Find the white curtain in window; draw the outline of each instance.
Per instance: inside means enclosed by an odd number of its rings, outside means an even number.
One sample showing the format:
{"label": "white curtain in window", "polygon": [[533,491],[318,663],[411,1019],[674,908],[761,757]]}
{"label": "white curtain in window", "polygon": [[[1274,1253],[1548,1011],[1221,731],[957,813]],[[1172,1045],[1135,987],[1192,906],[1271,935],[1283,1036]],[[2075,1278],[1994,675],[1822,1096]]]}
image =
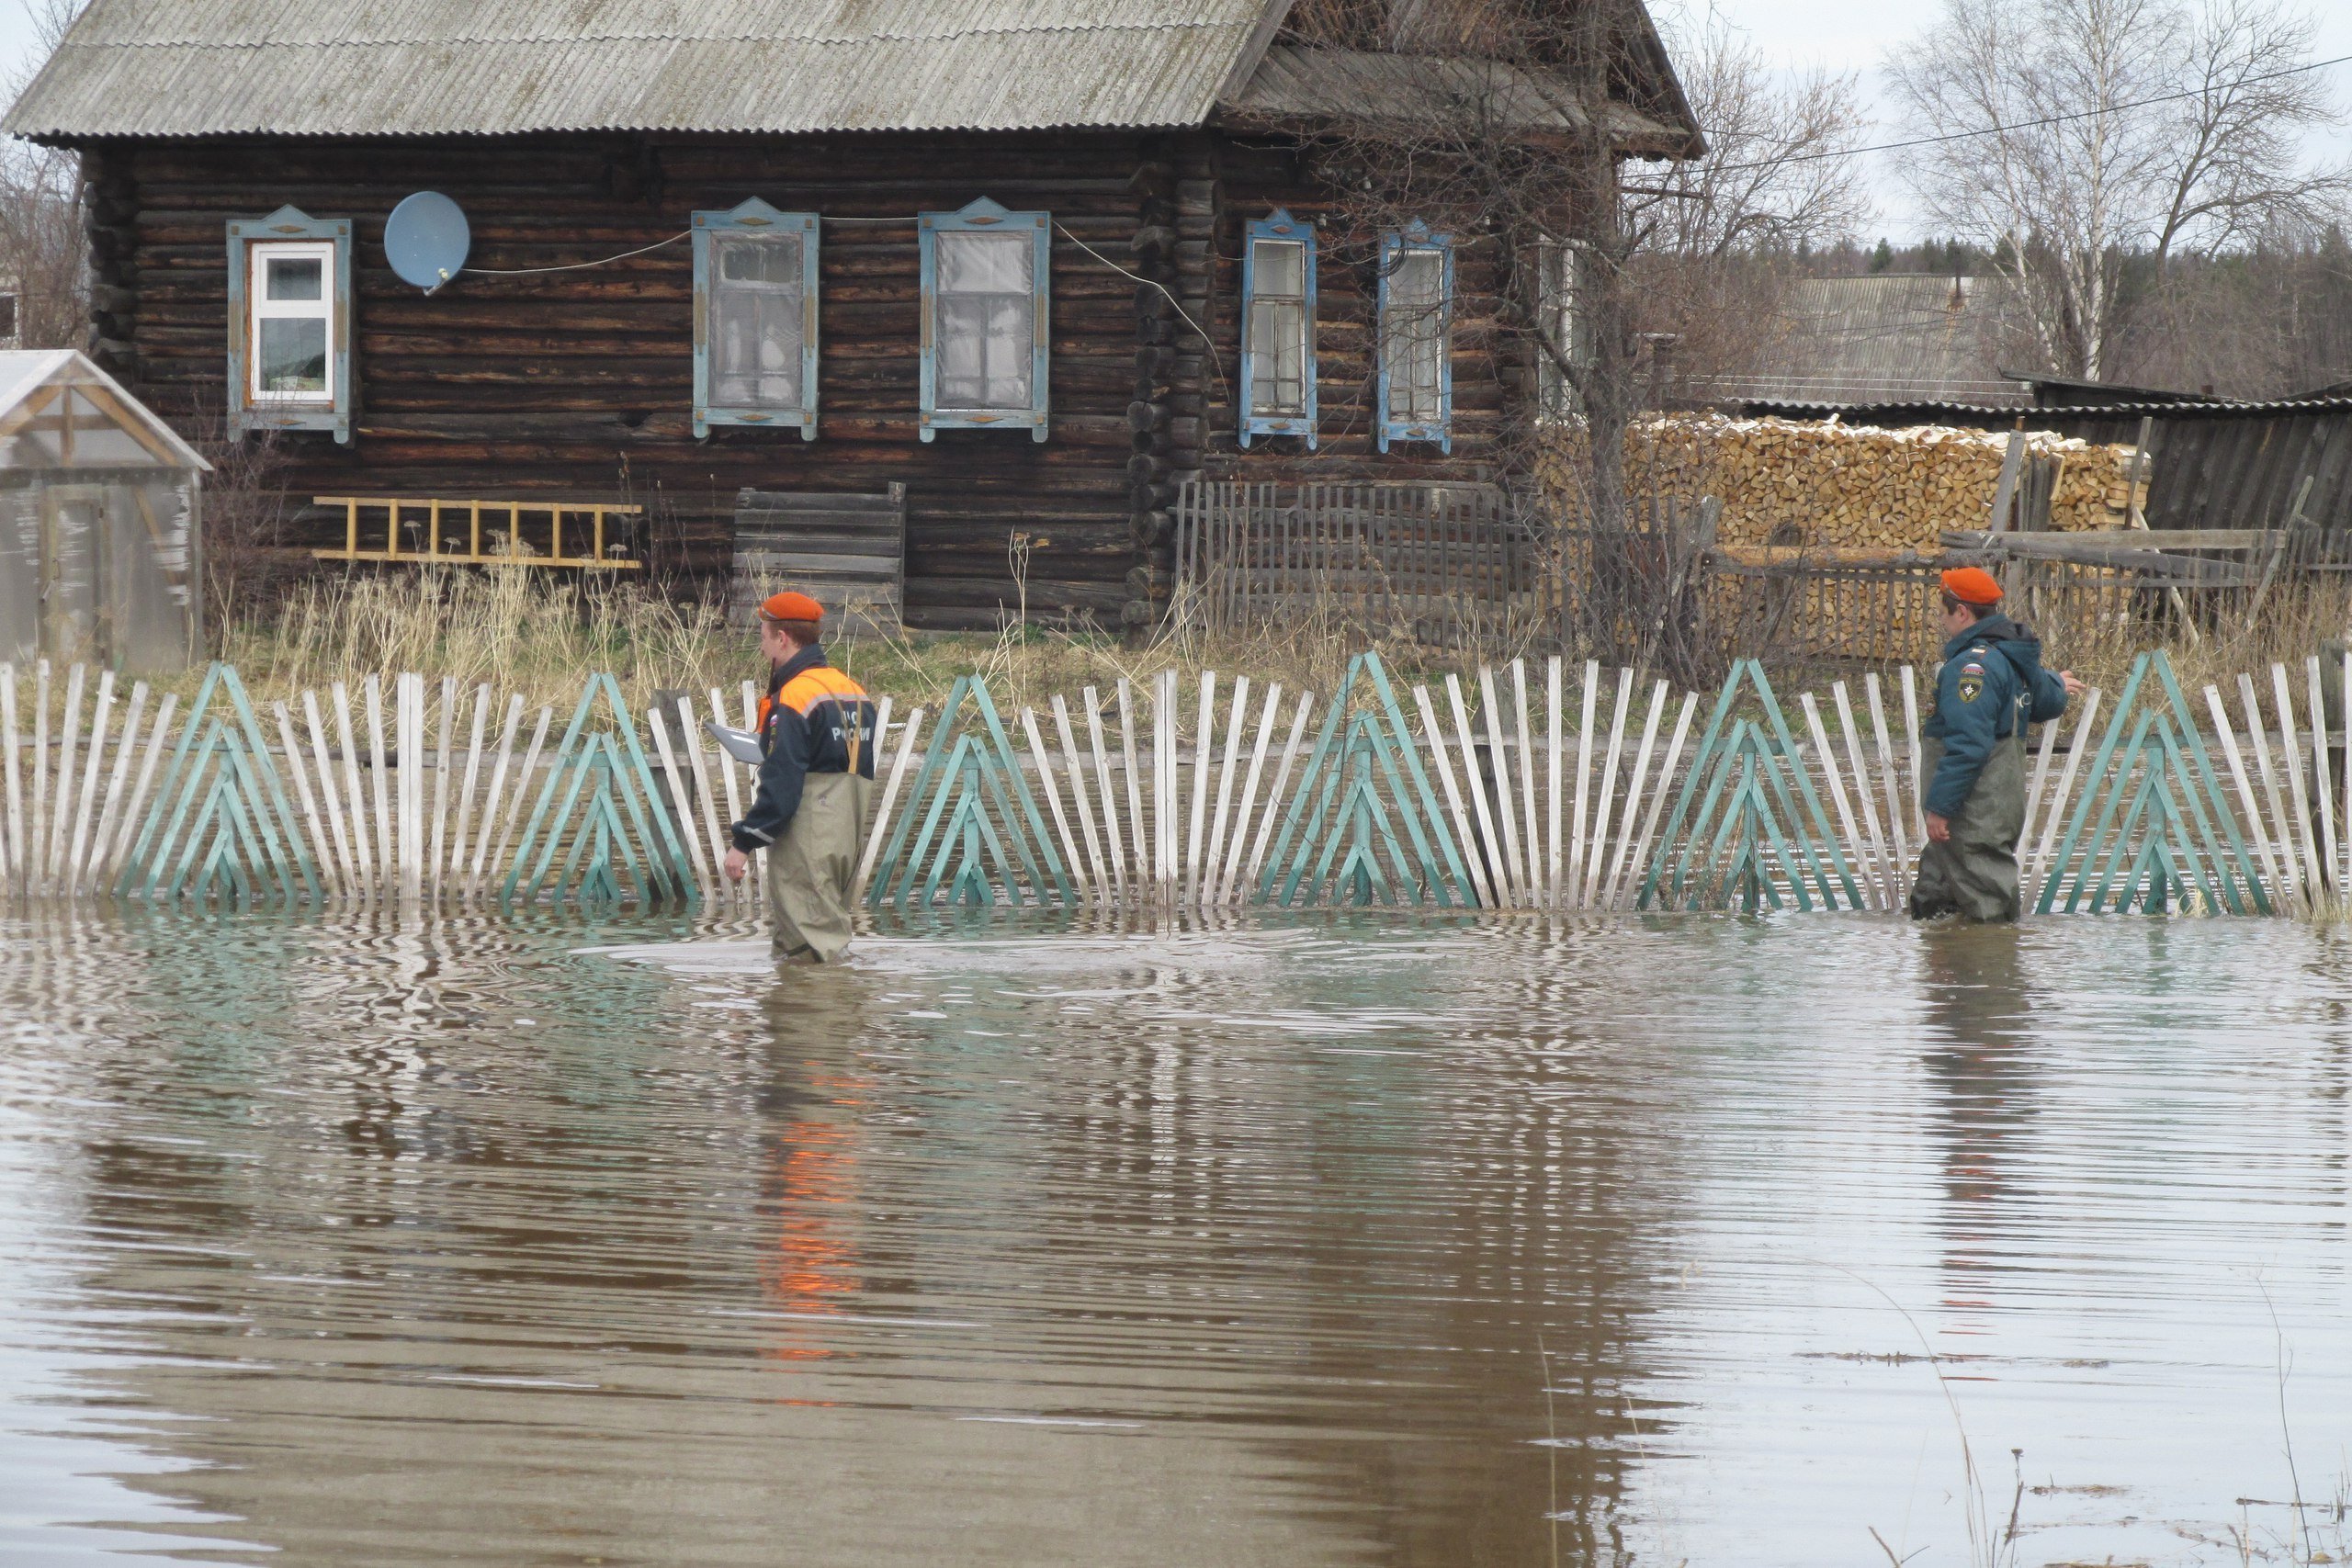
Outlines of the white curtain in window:
{"label": "white curtain in window", "polygon": [[805,309],[802,237],[791,234],[718,238],[711,311],[712,401],[719,407],[796,410],[802,406]]}
{"label": "white curtain in window", "polygon": [[1447,344],[1442,253],[1431,248],[1408,248],[1396,253],[1388,283],[1386,319],[1384,323],[1384,355],[1388,375],[1389,418],[1417,422],[1434,422],[1442,417],[1442,367]]}
{"label": "white curtain in window", "polygon": [[1033,406],[1035,312],[1034,238],[1025,232],[991,233],[948,231],[936,234],[936,405],[952,410],[1027,410]]}
{"label": "white curtain in window", "polygon": [[1250,412],[1255,414],[1302,417],[1305,412],[1307,333],[1304,244],[1294,241],[1260,240],[1253,243],[1249,348],[1252,358]]}

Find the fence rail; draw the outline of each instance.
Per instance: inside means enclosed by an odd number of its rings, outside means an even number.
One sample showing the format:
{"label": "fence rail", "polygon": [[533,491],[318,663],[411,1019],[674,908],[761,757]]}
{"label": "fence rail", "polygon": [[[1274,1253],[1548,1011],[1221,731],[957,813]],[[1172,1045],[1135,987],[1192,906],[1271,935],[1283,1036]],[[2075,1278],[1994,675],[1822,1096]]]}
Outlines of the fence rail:
{"label": "fence rail", "polygon": [[[1376,655],[1359,655],[1329,698],[1217,671],[1081,692],[1006,716],[978,677],[961,679],[935,712],[883,705],[877,791],[856,874],[866,903],[908,910],[944,903],[1209,908],[1333,904],[1533,909],[1901,908],[1920,832],[1922,681],[1909,666],[1781,699],[1760,665],[1743,660],[1710,696],[1634,668],[1520,659],[1400,687]],[[645,903],[755,910],[759,883],[724,880],[725,832],[756,785],[751,771],[711,744],[703,721],[749,722],[750,685],[633,714],[611,676],[593,677],[570,712],[413,674],[368,678],[257,707],[230,667],[215,666],[189,704],[86,668],[0,667],[0,886],[18,897],[294,905],[391,901],[497,905]],[[2022,860],[2028,905],[2047,911],[2166,908],[2261,914],[2342,908],[2352,882],[2352,784],[2335,679],[2352,675],[2315,658],[2186,694],[2162,654],[2146,654],[2114,697],[2098,691],[2033,739]]]}

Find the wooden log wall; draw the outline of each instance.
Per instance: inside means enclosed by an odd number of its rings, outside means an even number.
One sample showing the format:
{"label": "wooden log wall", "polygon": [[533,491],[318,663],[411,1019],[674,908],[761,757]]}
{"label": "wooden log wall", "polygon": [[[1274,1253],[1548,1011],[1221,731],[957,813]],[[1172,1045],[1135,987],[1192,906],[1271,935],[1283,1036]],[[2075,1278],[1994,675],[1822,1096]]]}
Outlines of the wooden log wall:
{"label": "wooden log wall", "polygon": [[[186,141],[91,147],[95,337],[104,363],[189,435],[211,434],[222,406],[227,287],[223,224],[288,205],[356,221],[356,434],[349,447],[311,433],[280,436],[286,493],[609,495],[647,504],[657,550],[707,582],[727,569],[732,502],[739,490],[908,491],[907,616],[918,627],[990,627],[1014,598],[1010,536],[1031,536],[1026,602],[1033,615],[1084,615],[1114,627],[1154,586],[1136,547],[1161,541],[1171,473],[1198,462],[1197,344],[1181,342],[1163,298],[1086,254],[1069,235],[1131,272],[1204,282],[1206,148],[1135,134],[692,139],[611,135],[379,141]],[[820,439],[742,428],[691,436],[691,252],[686,242],[585,270],[509,277],[470,273],[430,299],[392,276],[382,251],[383,220],[400,198],[423,188],[446,192],[468,211],[477,267],[545,267],[609,257],[684,232],[695,209],[726,209],[754,195],[784,209],[884,220],[823,230]],[[979,197],[1054,215],[1052,274],[1051,439],[1036,445],[1023,433],[948,430],[926,446],[917,437],[919,265],[914,213],[955,209]]]}
{"label": "wooden log wall", "polygon": [[[1491,479],[1502,461],[1508,420],[1523,378],[1511,363],[1511,334],[1501,330],[1500,312],[1510,281],[1508,258],[1470,234],[1457,233],[1452,346],[1453,441],[1450,457],[1430,442],[1399,442],[1384,455],[1376,446],[1378,231],[1357,224],[1297,146],[1281,141],[1220,139],[1209,326],[1225,358],[1205,383],[1208,444],[1207,478],[1250,481],[1346,480],[1475,482]],[[1301,438],[1262,437],[1242,451],[1237,438],[1243,253],[1247,222],[1266,217],[1278,207],[1317,225],[1318,446],[1311,454]],[[1443,214],[1431,213],[1431,227],[1443,229]]]}

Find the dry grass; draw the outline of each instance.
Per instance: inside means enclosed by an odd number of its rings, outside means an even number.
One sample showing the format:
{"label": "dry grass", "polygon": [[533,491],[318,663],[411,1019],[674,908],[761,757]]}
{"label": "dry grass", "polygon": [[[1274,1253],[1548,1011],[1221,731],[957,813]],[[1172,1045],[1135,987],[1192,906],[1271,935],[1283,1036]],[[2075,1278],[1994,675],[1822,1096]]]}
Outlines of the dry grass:
{"label": "dry grass", "polygon": [[[731,687],[762,672],[752,632],[728,625],[716,608],[680,605],[634,584],[553,585],[535,574],[425,567],[413,574],[316,581],[291,591],[272,620],[231,627],[219,652],[265,701],[375,672],[411,671],[522,694],[533,704],[569,705],[590,672],[611,671],[635,704],[661,687]],[[852,635],[831,648],[835,660],[879,694],[935,706],[959,675],[980,672],[1008,712],[1093,685],[1105,694],[1123,677],[1142,687],[1170,667],[1193,676],[1204,668],[1324,694],[1335,690],[1349,657],[1371,643],[1405,681],[1476,666],[1476,657],[1392,637],[1371,637],[1333,615],[1312,615],[1254,634],[1173,632],[1138,649],[1094,627],[1013,626],[990,634]],[[2239,605],[2191,611],[2198,631],[2152,597],[2050,592],[2024,609],[2044,637],[2046,660],[2114,691],[2139,652],[2163,648],[2190,689],[2284,659],[2294,668],[2352,621],[2352,588],[2311,579],[2271,592],[2256,617]],[[200,671],[166,683],[192,693]]]}

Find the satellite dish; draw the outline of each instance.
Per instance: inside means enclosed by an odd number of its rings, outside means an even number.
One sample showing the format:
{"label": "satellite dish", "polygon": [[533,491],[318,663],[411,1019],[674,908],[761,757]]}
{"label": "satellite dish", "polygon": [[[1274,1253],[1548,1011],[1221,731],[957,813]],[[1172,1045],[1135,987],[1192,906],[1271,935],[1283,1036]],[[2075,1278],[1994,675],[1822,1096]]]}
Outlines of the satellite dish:
{"label": "satellite dish", "polygon": [[399,278],[431,294],[462,271],[469,252],[470,230],[465,216],[454,200],[437,192],[421,191],[405,197],[394,209],[387,221],[384,243],[389,261]]}

